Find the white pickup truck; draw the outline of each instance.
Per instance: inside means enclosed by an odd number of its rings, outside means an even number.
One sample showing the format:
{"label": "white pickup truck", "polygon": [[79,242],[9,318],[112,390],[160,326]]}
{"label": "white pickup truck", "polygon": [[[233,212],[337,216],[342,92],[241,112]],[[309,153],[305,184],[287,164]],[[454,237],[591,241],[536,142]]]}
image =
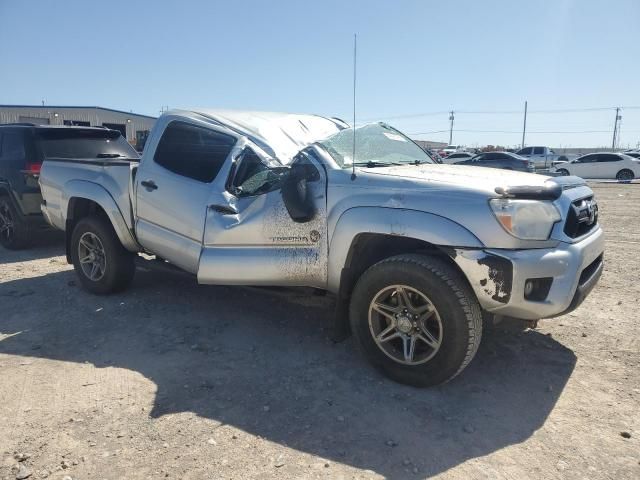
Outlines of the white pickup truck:
{"label": "white pickup truck", "polygon": [[532,147],[525,147],[516,152],[516,154],[529,159],[534,165],[535,169],[548,169],[554,166],[554,162],[566,162],[576,157],[576,155],[565,154],[557,155],[551,148],[542,146],[534,146]]}
{"label": "white pickup truck", "polygon": [[83,288],[102,295],[127,288],[134,276],[134,256],[140,252],[151,253],[196,276],[200,284],[307,286],[328,291],[336,296],[335,330],[348,325],[369,362],[396,381],[423,387],[447,381],[462,371],[475,355],[481,338],[483,314],[534,320],[556,316],[576,308],[596,284],[602,271],[604,243],[593,192],[582,179],[570,176],[557,178],[478,167],[435,164],[423,150],[401,132],[381,122],[352,129],[339,120],[311,115],[207,110],[167,112],[158,119],[140,160],[101,153],[92,159],[46,158],[41,171],[42,211],[52,225],[66,232],[67,260],[73,264]]}

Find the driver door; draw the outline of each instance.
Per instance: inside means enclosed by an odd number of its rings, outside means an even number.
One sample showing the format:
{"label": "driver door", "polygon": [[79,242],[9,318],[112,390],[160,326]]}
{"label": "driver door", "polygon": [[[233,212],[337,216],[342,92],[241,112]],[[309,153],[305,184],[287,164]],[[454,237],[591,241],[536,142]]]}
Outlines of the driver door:
{"label": "driver door", "polygon": [[234,165],[228,179],[225,192],[213,192],[206,215],[203,248],[198,271],[198,282],[203,284],[305,286],[322,288],[326,286],[328,253],[326,207],[326,174],[321,164],[311,155],[300,153],[291,164],[307,164],[318,173],[305,185],[314,207],[314,215],[306,222],[296,222],[290,216],[282,196],[281,187],[290,169],[271,164],[248,146]]}
{"label": "driver door", "polygon": [[[593,178],[598,175],[596,175],[598,156],[597,154],[589,154],[591,155],[586,155],[572,162],[570,168],[570,172],[572,175],[576,175],[583,178]],[[562,168],[561,164],[558,168]]]}

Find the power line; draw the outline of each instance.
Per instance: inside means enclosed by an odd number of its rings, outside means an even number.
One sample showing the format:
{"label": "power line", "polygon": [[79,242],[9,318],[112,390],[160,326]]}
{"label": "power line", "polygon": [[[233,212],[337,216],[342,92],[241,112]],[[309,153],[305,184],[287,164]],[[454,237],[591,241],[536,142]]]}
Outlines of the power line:
{"label": "power line", "polygon": [[[640,106],[624,106],[618,107],[613,106],[609,107],[597,107],[575,108],[550,109],[528,110],[528,114],[547,114],[570,113],[592,112],[599,111],[612,111],[617,108],[629,110],[635,110],[640,109]],[[432,111],[428,112],[372,117],[362,119],[366,121],[377,120],[389,120],[415,118],[430,116],[434,116],[450,114],[451,111]],[[459,114],[469,114],[474,115],[476,114],[487,115],[515,114],[522,115],[522,110],[454,110]]]}
{"label": "power line", "polygon": [[384,116],[370,117],[361,119],[365,121],[382,120],[380,119],[388,120],[401,119],[417,117],[432,116],[442,115],[449,114],[449,111],[435,111],[433,112],[428,112],[412,114],[408,114],[389,116]]}
{"label": "power line", "polygon": [[[611,133],[611,130],[593,130],[571,131],[534,131],[528,130],[527,133],[538,134],[559,134],[604,133]],[[510,130],[487,130],[465,129],[456,129],[456,132],[475,133],[495,133],[518,134],[522,135],[522,131]],[[439,130],[437,131],[430,131],[409,133],[409,135],[421,135],[435,133],[442,133],[449,132],[449,130]],[[632,132],[631,130],[625,130],[628,132]],[[638,132],[639,130],[634,130],[633,132]]]}

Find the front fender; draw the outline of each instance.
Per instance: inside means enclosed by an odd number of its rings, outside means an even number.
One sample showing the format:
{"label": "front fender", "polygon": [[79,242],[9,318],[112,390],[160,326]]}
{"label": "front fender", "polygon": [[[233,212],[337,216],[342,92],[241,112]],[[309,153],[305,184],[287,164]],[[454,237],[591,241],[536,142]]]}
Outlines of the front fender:
{"label": "front fender", "polygon": [[347,210],[340,216],[332,233],[329,249],[328,272],[328,289],[333,292],[337,292],[339,288],[341,272],[345,265],[352,243],[357,235],[363,233],[377,233],[417,239],[438,246],[476,248],[484,248],[482,242],[468,230],[459,224],[441,216],[421,211],[405,209],[377,207],[355,207]]}
{"label": "front fender", "polygon": [[[106,213],[120,241],[125,248],[132,252],[136,252],[140,251],[140,247],[129,229],[124,217],[117,204],[108,191],[102,186],[96,183],[84,180],[71,180],[64,185],[61,203],[60,210],[66,214],[65,220],[69,218],[69,204],[73,198],[78,198],[90,200],[98,204]],[[66,233],[70,235],[71,231]]]}

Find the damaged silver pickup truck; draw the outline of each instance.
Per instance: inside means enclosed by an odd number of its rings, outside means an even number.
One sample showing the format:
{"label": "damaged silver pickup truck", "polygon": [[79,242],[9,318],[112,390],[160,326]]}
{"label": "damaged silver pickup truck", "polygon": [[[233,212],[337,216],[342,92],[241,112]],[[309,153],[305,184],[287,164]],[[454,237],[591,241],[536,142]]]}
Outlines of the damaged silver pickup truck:
{"label": "damaged silver pickup truck", "polygon": [[111,155],[108,143],[97,159],[46,158],[41,171],[42,210],[49,223],[65,231],[67,254],[84,288],[99,295],[125,289],[134,277],[134,257],[139,251],[155,255],[196,276],[200,284],[314,287],[336,294],[335,328],[347,325],[367,359],[395,381],[418,386],[434,385],[452,379],[470,363],[481,340],[483,315],[500,315],[532,320],[560,315],[577,307],[596,284],[602,272],[604,241],[592,190],[580,178],[545,176],[474,167],[434,164],[428,155],[400,131],[380,122],[352,129],[341,120],[316,116],[258,112],[196,110],[167,112],[158,119],[140,160]]}

